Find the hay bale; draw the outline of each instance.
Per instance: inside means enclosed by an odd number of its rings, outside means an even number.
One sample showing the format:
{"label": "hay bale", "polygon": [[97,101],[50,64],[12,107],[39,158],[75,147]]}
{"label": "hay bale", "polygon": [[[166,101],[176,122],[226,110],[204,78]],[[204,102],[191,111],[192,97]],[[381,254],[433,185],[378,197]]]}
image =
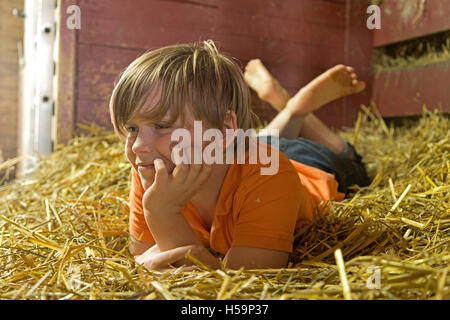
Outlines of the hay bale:
{"label": "hay bale", "polygon": [[[93,126],[81,126],[86,133],[39,162],[32,178],[15,180],[0,186],[0,299],[326,299],[447,299],[450,280],[448,272],[449,250],[450,162],[449,119],[441,114],[425,110],[419,122],[406,121],[401,127],[387,126],[377,112],[365,108],[354,128],[339,133],[352,142],[367,164],[373,183],[365,188],[354,187],[354,196],[339,203],[333,203],[329,215],[319,213],[315,222],[296,231],[295,246],[288,268],[253,270],[213,270],[160,272],[150,271],[136,264],[128,251],[128,200],[131,165],[124,158],[123,145],[113,133]],[[375,274],[380,276],[379,289],[367,283]],[[10,162],[0,170],[6,170],[15,164]]]}

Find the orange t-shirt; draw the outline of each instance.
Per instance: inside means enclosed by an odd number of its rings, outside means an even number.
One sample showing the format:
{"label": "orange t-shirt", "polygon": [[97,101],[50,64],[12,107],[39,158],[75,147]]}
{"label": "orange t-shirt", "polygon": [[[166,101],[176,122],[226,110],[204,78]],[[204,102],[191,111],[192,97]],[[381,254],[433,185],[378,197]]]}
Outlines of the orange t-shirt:
{"label": "orange t-shirt", "polygon": [[[228,171],[220,192],[211,228],[208,231],[205,223],[192,204],[188,202],[182,210],[184,216],[197,236],[205,246],[223,254],[227,253],[231,246],[247,246],[292,252],[295,227],[303,221],[312,221],[314,209],[324,201],[331,199],[341,201],[345,195],[337,191],[338,184],[333,175],[316,168],[305,165],[289,159],[279,150],[279,169],[276,175],[260,175],[261,164],[230,164]],[[129,230],[131,235],[140,241],[155,242],[145,220],[142,204],[142,199],[144,191],[139,175],[136,170],[132,167],[132,182],[130,194],[130,213]]]}

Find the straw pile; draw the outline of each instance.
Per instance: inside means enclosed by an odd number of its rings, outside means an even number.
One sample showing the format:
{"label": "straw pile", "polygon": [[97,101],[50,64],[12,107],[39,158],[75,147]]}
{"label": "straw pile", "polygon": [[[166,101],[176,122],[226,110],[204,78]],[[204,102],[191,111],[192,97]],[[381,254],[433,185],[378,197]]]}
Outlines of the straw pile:
{"label": "straw pile", "polygon": [[374,52],[374,71],[376,75],[384,71],[407,69],[421,67],[439,63],[448,63],[450,60],[450,30],[429,36],[422,37],[383,47],[377,48]]}
{"label": "straw pile", "polygon": [[[333,203],[330,213],[324,216],[319,213],[316,222],[296,232],[296,246],[288,268],[269,270],[207,270],[184,272],[151,272],[136,264],[127,249],[128,241],[127,225],[130,167],[123,155],[123,146],[112,133],[92,126],[82,126],[87,134],[73,140],[69,146],[61,147],[49,157],[41,160],[33,178],[13,181],[0,187],[0,299],[447,299],[450,280],[449,275],[450,186],[449,182],[450,120],[441,114],[425,111],[419,121],[388,127],[377,113],[364,108],[354,128],[340,133],[353,144],[363,156],[373,181],[371,186],[355,190],[354,196],[339,203]],[[6,170],[4,163],[0,170]]]}

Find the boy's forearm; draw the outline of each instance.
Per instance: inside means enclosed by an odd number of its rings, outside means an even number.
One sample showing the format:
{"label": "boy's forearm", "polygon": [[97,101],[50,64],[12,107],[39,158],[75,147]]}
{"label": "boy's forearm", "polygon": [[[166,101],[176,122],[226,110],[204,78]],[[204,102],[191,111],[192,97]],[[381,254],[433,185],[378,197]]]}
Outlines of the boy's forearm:
{"label": "boy's forearm", "polygon": [[[219,259],[215,257],[208,251],[197,237],[185,218],[179,210],[171,209],[170,208],[166,210],[156,210],[158,209],[148,210],[144,209],[144,212],[147,224],[154,238],[156,243],[161,251],[166,251],[188,245],[195,245],[196,249],[191,254],[204,263],[214,269],[220,268],[220,264]],[[172,265],[177,267],[184,264],[188,265],[192,265],[191,261],[185,258]]]}
{"label": "boy's forearm", "polygon": [[145,218],[148,226],[154,238],[156,243],[162,251],[166,251],[172,249],[188,245],[203,245],[197,237],[185,218],[179,210],[168,207],[164,208],[153,208],[150,210],[144,209]]}
{"label": "boy's forearm", "polygon": [[[197,259],[206,265],[213,269],[219,269],[221,268],[219,260],[219,258],[217,258],[212,254],[210,253],[208,249],[201,245],[202,246],[198,246],[196,250],[192,251],[191,254],[192,255]],[[195,264],[190,260],[186,258],[180,260],[173,264],[173,266],[178,267],[183,266],[181,265],[191,266]]]}

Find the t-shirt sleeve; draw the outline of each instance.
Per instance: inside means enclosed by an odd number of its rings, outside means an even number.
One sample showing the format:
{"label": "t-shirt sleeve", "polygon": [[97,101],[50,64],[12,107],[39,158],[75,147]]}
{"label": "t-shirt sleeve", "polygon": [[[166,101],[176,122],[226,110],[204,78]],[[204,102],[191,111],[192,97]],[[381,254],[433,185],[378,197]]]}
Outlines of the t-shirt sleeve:
{"label": "t-shirt sleeve", "polygon": [[129,200],[130,206],[129,229],[130,234],[135,238],[140,241],[149,242],[155,242],[153,237],[149,229],[145,220],[142,202],[144,191],[139,175],[133,167],[132,169],[132,178],[130,190]]}
{"label": "t-shirt sleeve", "polygon": [[293,248],[294,233],[301,202],[301,190],[302,186],[297,174],[294,170],[289,170],[270,176],[265,176],[257,175],[246,181],[245,186],[246,192],[242,193],[241,205],[233,233],[233,240],[230,246],[245,246],[292,252]]}

